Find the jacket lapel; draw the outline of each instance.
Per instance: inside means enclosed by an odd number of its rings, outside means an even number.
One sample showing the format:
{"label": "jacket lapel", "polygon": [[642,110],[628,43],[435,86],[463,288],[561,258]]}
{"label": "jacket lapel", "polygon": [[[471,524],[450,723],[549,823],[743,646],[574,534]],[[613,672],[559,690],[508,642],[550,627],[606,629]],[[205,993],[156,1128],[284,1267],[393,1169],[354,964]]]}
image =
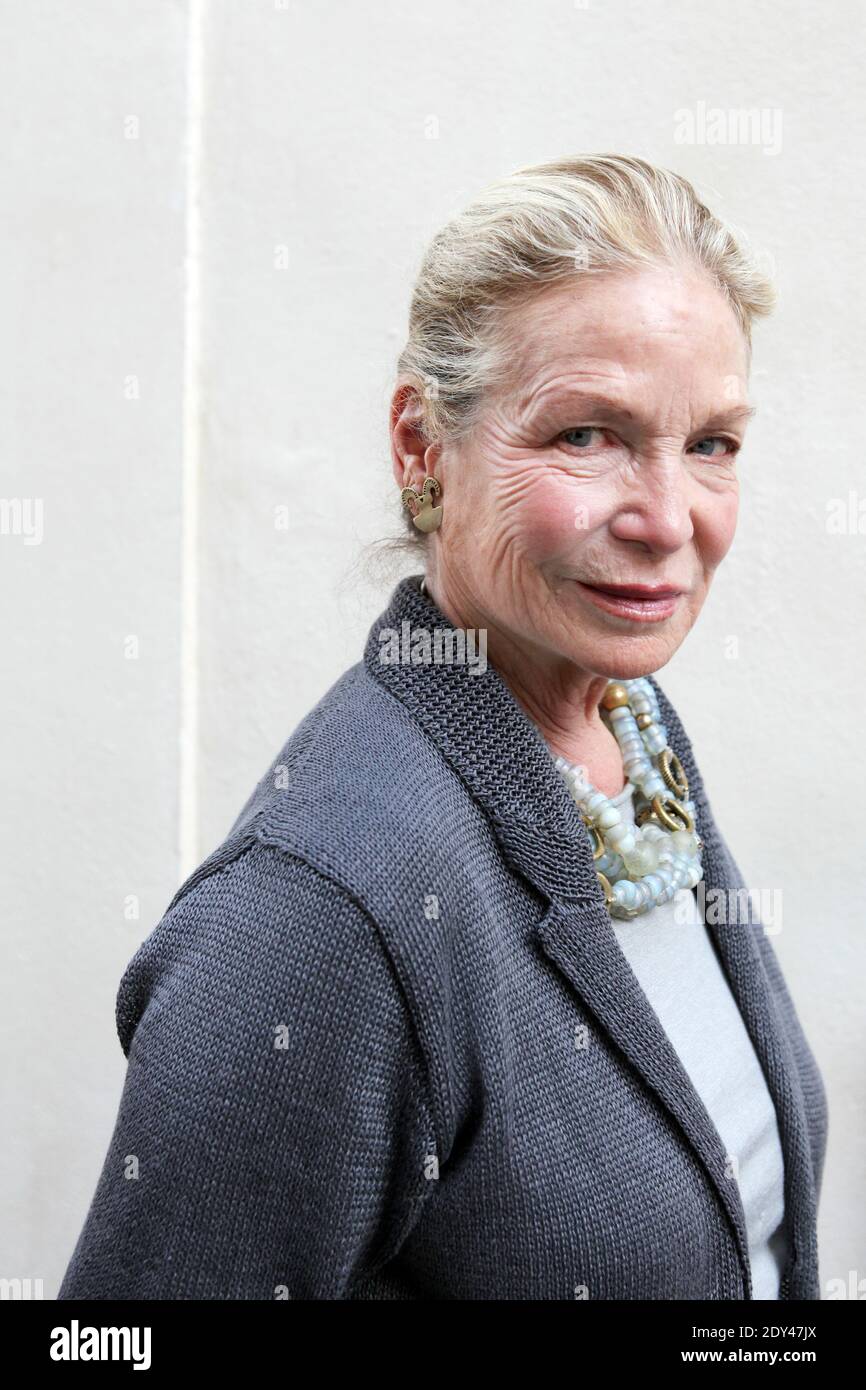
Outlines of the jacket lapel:
{"label": "jacket lapel", "polygon": [[[726,1172],[727,1159],[721,1138],[617,942],[595,870],[589,836],[542,737],[492,666],[483,671],[455,661],[436,663],[424,655],[426,638],[418,638],[419,660],[408,659],[418,634],[455,630],[430,598],[419,591],[420,574],[400,581],[388,608],[371,630],[363,656],[368,670],[408,709],[484,809],[507,861],[548,904],[535,934],[539,946],[673,1118],[705,1168],[730,1221],[750,1297],[751,1285],[745,1219],[738,1185]],[[709,927],[776,1104],[786,1168],[786,1202],[791,1232],[803,1265],[814,1216],[810,1161],[802,1099],[797,1093],[793,1058],[785,1044],[751,926]],[[686,770],[702,840],[707,900],[713,901],[712,888],[727,892],[740,886],[738,872],[715,825],[691,749],[675,711],[654,681],[671,744]],[[395,661],[393,633],[397,634],[402,658]]]}

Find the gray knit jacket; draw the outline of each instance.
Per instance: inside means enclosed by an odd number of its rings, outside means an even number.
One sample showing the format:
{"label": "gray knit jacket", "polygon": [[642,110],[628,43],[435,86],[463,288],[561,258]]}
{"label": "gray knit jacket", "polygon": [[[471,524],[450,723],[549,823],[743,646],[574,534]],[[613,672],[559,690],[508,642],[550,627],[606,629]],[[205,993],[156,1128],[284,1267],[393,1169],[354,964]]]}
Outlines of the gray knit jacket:
{"label": "gray knit jacket", "polygon": [[[744,1211],[720,1136],[617,943],[595,871],[588,834],[540,735],[491,664],[385,662],[379,633],[451,628],[413,575],[402,580],[369,635],[363,660],[346,671],[299,725],[248,801],[225,840],[187,879],[124,972],[117,999],[117,1029],[128,1067],[117,1119],[96,1191],[60,1290],[60,1299],[172,1299],[745,1300],[752,1296]],[[780,1291],[784,1299],[818,1299],[816,1212],[828,1129],[825,1091],[765,930],[755,925],[709,926],[767,1080],[780,1124],[791,1253]],[[737,890],[745,884],[714,820],[689,741],[671,704],[653,681],[672,746],[687,773],[704,847],[705,889]]]}

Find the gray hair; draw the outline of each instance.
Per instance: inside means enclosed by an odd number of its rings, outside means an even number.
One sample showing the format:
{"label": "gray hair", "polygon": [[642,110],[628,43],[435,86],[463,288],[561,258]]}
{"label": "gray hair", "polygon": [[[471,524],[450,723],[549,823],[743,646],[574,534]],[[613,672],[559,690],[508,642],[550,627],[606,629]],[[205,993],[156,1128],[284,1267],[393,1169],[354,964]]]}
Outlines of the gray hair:
{"label": "gray hair", "polygon": [[[419,428],[425,443],[458,441],[471,433],[488,389],[507,380],[509,356],[504,312],[540,288],[561,281],[579,282],[584,276],[663,263],[693,263],[703,268],[726,298],[742,329],[750,361],[752,320],[771,313],[776,295],[752,253],[700,200],[692,184],[679,175],[635,157],[599,154],[521,168],[491,185],[434,236],[425,253],[412,293],[408,338],[397,362],[397,385],[412,385],[419,394]],[[422,550],[427,539],[413,528],[410,513],[403,509],[408,530]]]}

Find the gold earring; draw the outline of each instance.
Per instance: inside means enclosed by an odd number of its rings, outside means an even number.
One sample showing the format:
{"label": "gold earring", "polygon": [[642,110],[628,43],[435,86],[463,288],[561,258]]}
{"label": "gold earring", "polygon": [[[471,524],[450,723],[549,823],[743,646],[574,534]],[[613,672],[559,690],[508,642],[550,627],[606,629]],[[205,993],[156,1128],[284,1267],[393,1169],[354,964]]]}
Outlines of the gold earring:
{"label": "gold earring", "polygon": [[434,476],[428,475],[425,480],[420,494],[411,486],[404,487],[401,492],[401,500],[408,508],[411,500],[417,504],[417,509],[413,514],[413,524],[420,531],[428,533],[437,529],[441,523],[443,509],[441,505],[434,507],[432,503],[433,495],[441,494],[441,485]]}

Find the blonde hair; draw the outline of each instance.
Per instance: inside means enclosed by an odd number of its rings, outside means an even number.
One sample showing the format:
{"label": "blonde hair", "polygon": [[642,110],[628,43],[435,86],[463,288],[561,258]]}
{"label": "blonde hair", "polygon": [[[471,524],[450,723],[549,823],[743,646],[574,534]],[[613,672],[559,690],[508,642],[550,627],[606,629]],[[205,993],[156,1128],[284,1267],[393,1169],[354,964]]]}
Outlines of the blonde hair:
{"label": "blonde hair", "polygon": [[[419,394],[419,427],[426,442],[459,440],[471,432],[488,389],[506,381],[509,367],[507,310],[542,287],[566,280],[578,283],[585,276],[655,264],[691,262],[703,268],[727,299],[741,327],[751,359],[751,321],[773,311],[775,292],[751,253],[700,200],[692,184],[679,175],[638,158],[613,154],[579,157],[521,168],[486,189],[434,236],[425,253],[412,293],[408,338],[397,362],[397,385],[411,384]],[[426,543],[404,510],[410,536]]]}

